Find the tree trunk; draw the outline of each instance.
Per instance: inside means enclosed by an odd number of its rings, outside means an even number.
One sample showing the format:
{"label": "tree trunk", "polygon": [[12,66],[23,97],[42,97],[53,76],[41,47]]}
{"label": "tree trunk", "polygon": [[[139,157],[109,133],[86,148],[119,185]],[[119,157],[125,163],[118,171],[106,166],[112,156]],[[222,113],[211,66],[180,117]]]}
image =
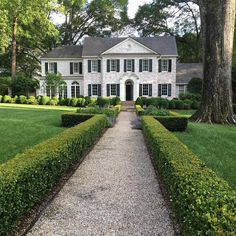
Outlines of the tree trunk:
{"label": "tree trunk", "polygon": [[198,2],[200,3],[203,37],[204,53],[204,73],[202,97],[201,105],[199,109],[191,118],[191,120],[198,122],[216,123],[223,124],[236,124],[236,119],[233,113],[232,104],[232,85],[231,78],[232,62],[233,40],[235,16],[235,9],[236,5],[235,0],[203,0]]}
{"label": "tree trunk", "polygon": [[12,77],[15,77],[16,75],[16,42],[17,26],[17,17],[13,17],[13,22],[12,37],[12,57],[11,61],[12,67],[11,73]]}

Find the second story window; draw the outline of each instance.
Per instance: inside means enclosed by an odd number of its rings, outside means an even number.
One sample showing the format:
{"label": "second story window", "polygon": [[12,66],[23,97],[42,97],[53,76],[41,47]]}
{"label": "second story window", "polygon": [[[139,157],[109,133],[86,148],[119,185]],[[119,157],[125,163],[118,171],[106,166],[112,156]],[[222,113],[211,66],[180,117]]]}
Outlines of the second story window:
{"label": "second story window", "polygon": [[45,65],[45,74],[49,73],[53,73],[57,74],[57,63],[55,62],[46,62]]}
{"label": "second story window", "polygon": [[101,72],[101,60],[88,60],[88,73],[95,72]]}
{"label": "second story window", "polygon": [[74,73],[79,73],[79,63],[74,63]]}
{"label": "second story window", "polygon": [[161,69],[162,71],[166,71],[167,73],[168,69],[168,61],[166,60],[162,60],[161,63],[162,61],[161,65]]}
{"label": "second story window", "polygon": [[107,63],[107,72],[113,71],[120,72],[120,60],[118,59],[114,60],[116,59],[109,60],[108,58]]}
{"label": "second story window", "polygon": [[135,72],[135,60],[133,59],[125,59],[124,62],[124,72]]}
{"label": "second story window", "polygon": [[111,71],[117,71],[117,60],[111,60]]}
{"label": "second story window", "polygon": [[70,65],[70,72],[71,76],[73,74],[82,74],[82,62],[71,62]]}
{"label": "second story window", "polygon": [[139,62],[139,72],[152,72],[152,59],[140,59]]}
{"label": "second story window", "polygon": [[172,72],[172,60],[170,59],[160,59],[158,65],[159,68],[158,69],[159,72]]}

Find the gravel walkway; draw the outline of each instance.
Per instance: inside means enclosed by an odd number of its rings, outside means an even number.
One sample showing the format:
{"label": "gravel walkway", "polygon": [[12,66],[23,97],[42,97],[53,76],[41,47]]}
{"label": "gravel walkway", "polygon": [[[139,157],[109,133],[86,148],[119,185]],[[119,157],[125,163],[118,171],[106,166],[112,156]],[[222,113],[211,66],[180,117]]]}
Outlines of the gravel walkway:
{"label": "gravel walkway", "polygon": [[101,139],[85,159],[81,165],[52,202],[45,210],[28,235],[74,235],[78,236],[83,235],[120,235],[124,236],[139,235],[169,235],[167,236],[175,235],[172,223],[165,205],[153,167],[145,145],[141,131],[132,128],[136,123],[136,117],[134,113],[128,112],[121,112],[118,118],[118,121],[114,128],[108,129]]}

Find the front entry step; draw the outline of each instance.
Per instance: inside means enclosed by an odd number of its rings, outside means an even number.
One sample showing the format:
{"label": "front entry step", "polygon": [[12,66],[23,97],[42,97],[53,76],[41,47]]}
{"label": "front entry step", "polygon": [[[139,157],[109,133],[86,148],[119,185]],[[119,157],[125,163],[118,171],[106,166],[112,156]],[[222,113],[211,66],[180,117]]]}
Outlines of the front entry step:
{"label": "front entry step", "polygon": [[133,111],[131,112],[135,111],[134,103],[135,105],[134,101],[126,101],[122,102],[122,109],[120,110],[125,111]]}

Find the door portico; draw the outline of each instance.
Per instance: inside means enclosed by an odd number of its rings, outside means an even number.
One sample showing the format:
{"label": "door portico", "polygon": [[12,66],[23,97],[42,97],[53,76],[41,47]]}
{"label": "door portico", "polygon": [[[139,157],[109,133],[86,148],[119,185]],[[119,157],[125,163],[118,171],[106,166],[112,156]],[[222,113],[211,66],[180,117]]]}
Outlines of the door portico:
{"label": "door portico", "polygon": [[134,100],[136,100],[139,95],[139,79],[137,75],[133,74],[129,75],[123,75],[120,80],[120,97],[121,101]]}

